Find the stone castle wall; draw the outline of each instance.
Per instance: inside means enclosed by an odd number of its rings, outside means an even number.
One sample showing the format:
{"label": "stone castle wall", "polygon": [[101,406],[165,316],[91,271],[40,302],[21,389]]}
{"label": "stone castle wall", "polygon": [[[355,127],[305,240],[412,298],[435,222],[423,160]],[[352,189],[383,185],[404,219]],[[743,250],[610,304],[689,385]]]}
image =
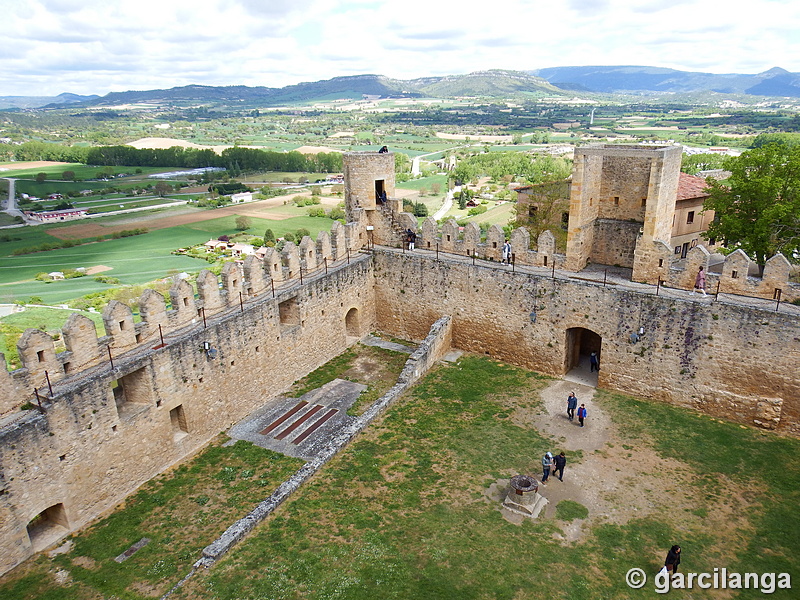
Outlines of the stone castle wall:
{"label": "stone castle wall", "polygon": [[[564,280],[482,265],[377,251],[375,265],[377,322],[382,331],[404,338],[420,338],[442,314],[452,316],[452,346],[485,354],[555,376],[562,376],[570,365],[569,329],[592,330],[602,338],[600,386],[697,409],[730,420],[776,430],[796,436],[800,434],[800,379],[796,373],[800,358],[800,320],[796,316],[717,303],[712,305],[642,294],[579,280]],[[642,327],[645,333],[637,343],[630,339]]]}
{"label": "stone castle wall", "polygon": [[[486,354],[559,377],[570,368],[580,347],[582,332],[591,331],[602,338],[600,385],[697,409],[724,418],[798,436],[800,432],[800,380],[800,319],[784,312],[670,299],[575,279],[551,278],[549,269],[566,265],[550,231],[540,235],[534,251],[527,230],[517,229],[510,236],[516,264],[534,267],[525,273],[485,261],[499,261],[505,231],[494,225],[484,239],[475,223],[462,229],[452,220],[440,226],[429,218],[418,229],[417,247],[442,253],[401,252],[377,248],[372,256],[358,251],[369,243],[369,221],[392,218],[387,227],[417,227],[413,217],[401,212],[350,207],[353,221],[278,251],[269,249],[262,263],[252,256],[241,266],[230,263],[218,278],[206,270],[197,277],[196,290],[185,281],[177,281],[170,291],[170,307],[158,293],[146,290],[140,302],[142,321],[136,324],[128,307],[112,301],[103,312],[105,334],[99,337],[91,320],[74,314],[63,328],[66,352],[56,354],[51,338],[39,330],[28,330],[18,344],[23,367],[11,373],[0,370],[0,573],[9,569],[46,544],[32,544],[26,525],[44,511],[52,525],[53,540],[92,521],[156,474],[202,447],[214,436],[344,350],[354,340],[375,329],[411,340],[423,340],[440,317],[452,317],[439,344]],[[772,298],[780,288],[783,301],[800,298],[800,285],[789,283],[790,265],[782,255],[771,258],[761,278],[748,277],[750,260],[740,250],[725,258],[720,275],[709,273],[709,291],[719,282],[723,292]],[[669,246],[654,239],[647,248],[653,264],[651,282],[690,290],[699,265],[708,268],[709,252],[698,245],[679,269]],[[45,398],[46,413],[18,408],[33,398],[34,387]],[[387,154],[367,153],[383,167],[389,168]],[[641,327],[645,333],[637,343],[630,338]],[[474,266],[465,256],[481,258]]]}
{"label": "stone castle wall", "polygon": [[[52,532],[62,535],[86,525],[169,465],[196,451],[220,432],[290,386],[295,381],[344,351],[351,341],[375,329],[371,257],[361,253],[324,275],[324,270],[279,290],[275,297],[265,291],[240,305],[237,292],[234,302],[206,315],[206,327],[196,310],[184,329],[172,331],[164,348],[152,342],[135,345],[135,337],[127,354],[116,350],[113,370],[101,352],[89,370],[54,377],[54,397],[47,402],[45,415],[29,409],[0,430],[0,468],[2,472],[0,503],[0,537],[2,541],[0,572],[4,572],[39,549],[32,544],[25,526],[49,507],[60,506],[65,526]],[[108,311],[107,327],[121,328],[114,336],[115,347],[120,334],[129,331],[128,313],[116,306]],[[219,285],[215,276],[206,273],[198,281],[207,283],[201,294],[209,307],[218,301]],[[93,347],[108,343],[106,338],[94,338]],[[88,331],[80,343],[92,348]],[[178,318],[162,310],[164,321]],[[44,360],[57,373],[50,354]],[[203,348],[206,343],[213,351],[214,357]]]}

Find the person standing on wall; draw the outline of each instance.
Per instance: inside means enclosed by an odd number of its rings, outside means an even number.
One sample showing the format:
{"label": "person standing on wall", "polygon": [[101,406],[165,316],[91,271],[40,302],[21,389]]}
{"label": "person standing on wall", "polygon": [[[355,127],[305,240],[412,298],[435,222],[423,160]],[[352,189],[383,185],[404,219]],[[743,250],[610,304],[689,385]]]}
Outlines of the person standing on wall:
{"label": "person standing on wall", "polygon": [[502,264],[511,264],[511,246],[510,241],[506,239],[503,245],[502,250]]}
{"label": "person standing on wall", "polygon": [[703,266],[700,266],[696,277],[692,294],[693,296],[697,290],[701,290],[703,297],[707,296],[706,289],[706,275]]}
{"label": "person standing on wall", "polygon": [[414,232],[409,228],[406,233],[407,240],[408,244],[408,249],[410,250],[415,250],[416,233]]}
{"label": "person standing on wall", "polygon": [[567,415],[569,421],[573,421],[575,414],[575,410],[577,406],[577,399],[574,392],[570,392],[567,401]]}
{"label": "person standing on wall", "polygon": [[585,407],[585,404],[581,404],[581,405],[577,412],[580,427],[584,427],[584,420],[587,416],[587,411]]}

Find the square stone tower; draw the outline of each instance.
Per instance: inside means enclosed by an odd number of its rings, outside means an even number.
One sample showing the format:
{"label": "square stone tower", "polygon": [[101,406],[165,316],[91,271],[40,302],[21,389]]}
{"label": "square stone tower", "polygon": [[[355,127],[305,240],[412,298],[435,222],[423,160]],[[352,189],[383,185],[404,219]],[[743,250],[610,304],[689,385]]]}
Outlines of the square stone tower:
{"label": "square stone tower", "polygon": [[655,256],[656,241],[669,244],[678,185],[682,153],[681,146],[632,146],[603,145],[575,148],[570,203],[566,268],[579,272],[589,262],[633,268],[635,280],[637,271],[645,267]]}
{"label": "square stone tower", "polygon": [[[395,163],[394,152],[350,152],[343,154],[343,169],[345,188],[345,201],[346,215],[348,222],[357,220],[356,216],[359,209],[367,212],[376,210],[380,198],[385,195],[388,202],[393,201],[395,194]],[[368,222],[371,215],[367,214]]]}

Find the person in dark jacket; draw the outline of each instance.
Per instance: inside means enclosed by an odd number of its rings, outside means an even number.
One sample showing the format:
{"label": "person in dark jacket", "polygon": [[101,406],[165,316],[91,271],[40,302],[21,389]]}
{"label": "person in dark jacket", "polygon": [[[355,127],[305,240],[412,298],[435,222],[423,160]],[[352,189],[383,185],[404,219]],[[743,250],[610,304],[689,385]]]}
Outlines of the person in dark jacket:
{"label": "person in dark jacket", "polygon": [[574,392],[570,392],[567,401],[567,415],[569,420],[572,421],[575,415],[575,410],[577,407],[577,399]]}
{"label": "person in dark jacket", "polygon": [[674,574],[678,572],[678,567],[680,563],[681,551],[681,547],[678,545],[673,545],[669,551],[666,557],[665,562],[665,566],[670,573]]}
{"label": "person in dark jacket", "polygon": [[561,451],[559,455],[555,456],[554,461],[555,467],[553,471],[553,475],[558,477],[559,481],[563,481],[564,468],[566,464],[565,452]]}

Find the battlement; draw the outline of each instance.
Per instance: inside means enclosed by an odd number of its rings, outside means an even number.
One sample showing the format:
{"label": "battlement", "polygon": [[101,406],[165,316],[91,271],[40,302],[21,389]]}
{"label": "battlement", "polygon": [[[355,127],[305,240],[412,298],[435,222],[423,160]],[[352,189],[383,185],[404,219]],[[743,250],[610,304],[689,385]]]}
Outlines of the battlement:
{"label": "battlement", "polygon": [[129,306],[117,301],[111,301],[102,312],[105,335],[99,335],[94,322],[79,314],[72,314],[61,330],[66,350],[58,353],[50,336],[38,329],[28,329],[19,340],[17,346],[22,367],[9,373],[6,369],[0,369],[0,416],[8,414],[27,402],[36,403],[37,396],[46,400],[53,385],[102,364],[111,363],[121,355],[133,350],[163,345],[165,340],[180,330],[195,327],[217,314],[251,301],[285,283],[325,271],[339,261],[347,260],[350,255],[367,244],[363,223],[341,224],[335,221],[330,232],[320,232],[315,242],[307,235],[296,245],[288,241],[280,253],[273,248],[268,248],[263,261],[251,255],[242,264],[230,262],[225,265],[219,277],[207,270],[202,270],[196,278],[196,289],[183,279],[175,280],[169,291],[169,305],[162,295],[151,289],[145,290],[139,299],[140,321],[136,322]]}

